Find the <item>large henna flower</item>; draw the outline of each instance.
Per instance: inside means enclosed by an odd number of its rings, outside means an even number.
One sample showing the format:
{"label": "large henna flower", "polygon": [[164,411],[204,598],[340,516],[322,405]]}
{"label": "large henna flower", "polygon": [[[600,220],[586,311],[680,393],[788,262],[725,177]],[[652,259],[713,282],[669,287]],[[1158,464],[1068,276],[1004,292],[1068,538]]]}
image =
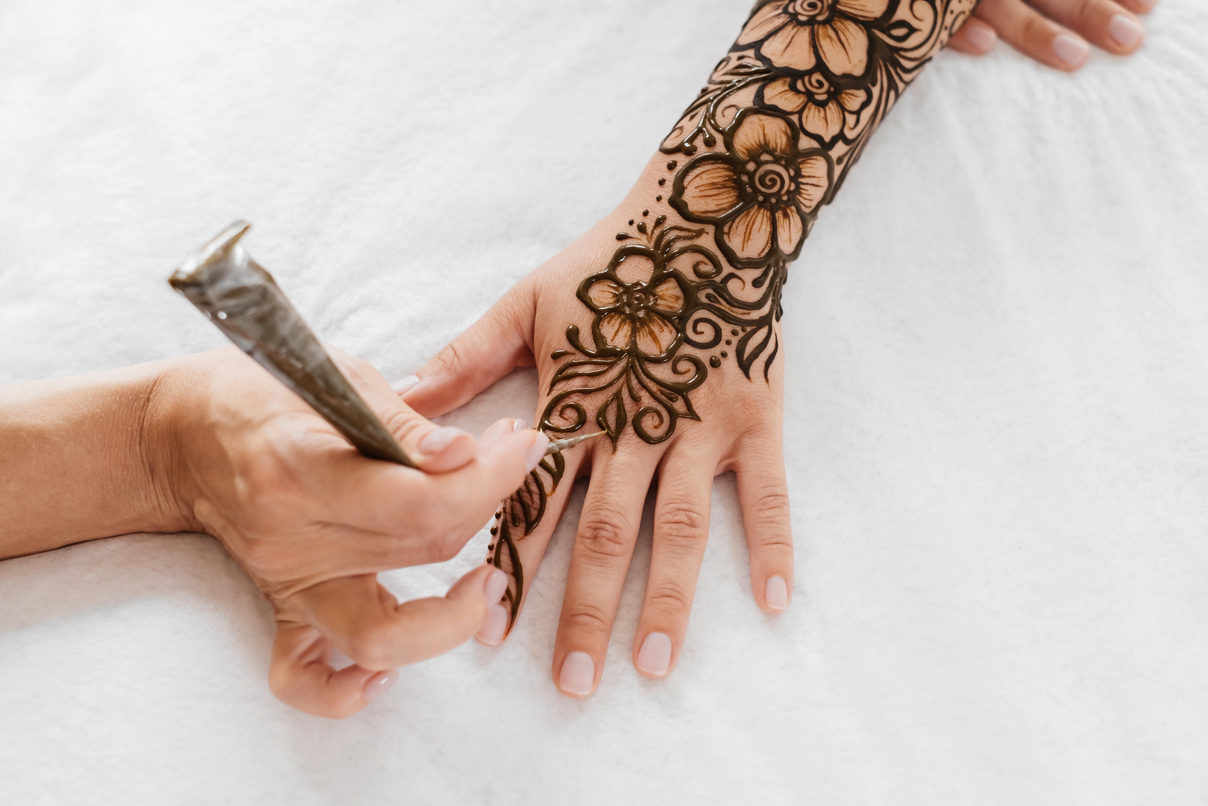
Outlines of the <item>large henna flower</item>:
{"label": "large henna flower", "polygon": [[866,24],[883,17],[890,0],[773,0],[757,10],[748,22],[738,40],[739,45],[755,45],[759,57],[771,66],[803,73],[811,71],[820,63],[832,74],[838,76],[862,76],[867,68],[869,52],[869,41]]}
{"label": "large henna flower", "polygon": [[868,104],[870,93],[864,88],[838,89],[822,72],[814,72],[807,75],[791,77],[787,76],[776,78],[761,88],[758,102],[763,106],[777,109],[796,116],[803,131],[816,137],[825,145],[831,145],[846,128],[858,121],[860,111]]}
{"label": "large henna flower", "polygon": [[671,203],[687,220],[714,225],[718,246],[734,266],[758,266],[777,254],[785,260],[795,259],[806,234],[809,218],[824,200],[830,186],[833,167],[829,156],[822,150],[799,151],[793,126],[782,116],[748,110],[726,133],[726,152],[701,155],[690,162],[676,178]]}
{"label": "large henna flower", "polygon": [[678,274],[664,269],[662,256],[653,250],[640,246],[629,246],[618,252],[608,270],[585,281],[579,292],[580,299],[597,315],[593,328],[599,347],[638,353],[648,359],[659,360],[667,358],[680,341],[681,334],[674,321],[685,311],[687,305],[685,291]]}

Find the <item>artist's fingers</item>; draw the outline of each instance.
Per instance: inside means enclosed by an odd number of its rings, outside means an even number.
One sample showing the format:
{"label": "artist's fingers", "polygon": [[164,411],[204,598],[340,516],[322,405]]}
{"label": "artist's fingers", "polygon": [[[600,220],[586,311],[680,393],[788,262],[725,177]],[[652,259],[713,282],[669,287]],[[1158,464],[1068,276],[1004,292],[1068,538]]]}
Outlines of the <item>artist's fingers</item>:
{"label": "artist's fingers", "polygon": [[589,453],[585,446],[546,458],[526,478],[523,485],[502,501],[491,529],[491,542],[488,547],[487,562],[503,569],[509,576],[509,585],[503,597],[490,608],[485,623],[476,637],[481,643],[492,646],[500,645],[510,633],[523,607],[532,583],[554,532],[563,515],[576,479],[587,467]]}
{"label": "artist's fingers", "polygon": [[279,621],[273,646],[269,677],[270,689],[278,699],[299,710],[318,716],[340,719],[354,714],[393,685],[398,676],[395,672],[367,669],[355,664],[337,671],[329,662],[331,644],[318,630],[306,624],[290,621]]}
{"label": "artist's fingers", "polygon": [[758,604],[765,612],[779,613],[788,607],[793,584],[793,549],[787,483],[785,473],[781,431],[778,420],[761,426],[745,434],[738,444],[733,463],[750,555],[750,574],[753,593]]}
{"label": "artist's fingers", "polygon": [[704,446],[690,446],[680,441],[670,449],[660,466],[649,577],[633,650],[634,663],[639,672],[648,677],[659,678],[666,676],[674,666],[683,643],[708,536],[711,493],[717,456],[701,454]]}
{"label": "artist's fingers", "polygon": [[486,614],[488,602],[497,599],[506,583],[506,576],[494,568],[480,567],[461,578],[444,596],[400,602],[378,583],[375,574],[344,577],[315,585],[298,594],[298,601],[315,627],[357,664],[367,669],[384,670],[421,661],[449,651],[468,640],[480,627]]}
{"label": "artist's fingers", "polygon": [[474,458],[476,451],[475,441],[470,434],[459,428],[448,426],[443,427],[431,422],[402,401],[385,380],[370,363],[329,347],[330,352],[370,407],[399,443],[407,455],[426,473],[442,473],[462,467]]}
{"label": "artist's fingers", "polygon": [[582,698],[589,696],[598,685],[617,608],[635,542],[645,500],[660,452],[635,444],[624,445],[615,453],[606,445],[594,449],[592,476],[576,536],[555,646],[552,671],[557,687],[567,696]]}
{"label": "artist's fingers", "polygon": [[965,23],[949,40],[946,46],[951,49],[969,55],[983,55],[990,52],[998,41],[998,37],[993,27],[974,17],[970,17]]}
{"label": "artist's fingers", "polygon": [[437,416],[461,406],[517,366],[533,364],[530,346],[534,304],[531,284],[523,281],[515,286],[473,325],[444,348],[413,376],[394,385],[398,393],[409,405],[429,416]]}
{"label": "artist's fingers", "polygon": [[1089,57],[1089,46],[1081,37],[1051,20],[1021,0],[982,0],[975,12],[977,18],[992,26],[997,32],[1000,38],[1022,53],[1046,65],[1062,71],[1071,72],[1081,67]]}
{"label": "artist's fingers", "polygon": [[549,440],[538,431],[505,432],[478,446],[477,458],[460,469],[437,475],[428,475],[415,470],[382,462],[371,462],[349,451],[338,455],[327,462],[327,473],[321,491],[335,521],[382,534],[376,548],[381,554],[373,559],[387,568],[451,559],[477,530],[490,519],[500,500],[522,485],[527,473],[541,460]]}
{"label": "artist's fingers", "polygon": [[1118,55],[1127,55],[1139,48],[1144,37],[1144,27],[1137,17],[1112,0],[1030,0],[1037,10],[1082,36],[1105,51]]}

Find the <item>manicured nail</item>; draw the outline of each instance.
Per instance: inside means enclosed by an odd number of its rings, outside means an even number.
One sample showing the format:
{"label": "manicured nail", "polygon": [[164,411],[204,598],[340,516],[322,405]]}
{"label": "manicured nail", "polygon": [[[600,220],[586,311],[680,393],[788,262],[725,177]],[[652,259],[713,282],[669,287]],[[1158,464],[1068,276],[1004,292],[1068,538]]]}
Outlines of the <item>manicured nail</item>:
{"label": "manicured nail", "polygon": [[765,602],[770,609],[781,611],[786,610],[789,604],[788,590],[786,582],[780,575],[773,575],[767,581],[765,587]]}
{"label": "manicured nail", "polygon": [[459,428],[448,426],[436,429],[424,437],[419,444],[421,452],[431,455],[438,454],[442,451],[457,438],[467,432]]}
{"label": "manicured nail", "polygon": [[1140,42],[1144,35],[1144,30],[1140,23],[1125,14],[1117,14],[1111,20],[1108,27],[1109,34],[1114,41],[1123,48],[1133,48]]}
{"label": "manicured nail", "polygon": [[477,640],[484,644],[491,646],[498,646],[503,640],[509,623],[509,610],[501,604],[495,604],[488,608],[488,616],[476,636]]}
{"label": "manicured nail", "polygon": [[515,432],[519,432],[531,429],[530,426],[526,420],[522,419],[516,419],[514,423],[513,430]]}
{"label": "manicured nail", "polygon": [[666,675],[670,666],[672,651],[672,641],[666,634],[655,632],[649,634],[644,640],[638,654],[636,665],[639,670],[648,675],[659,677]]}
{"label": "manicured nail", "polygon": [[1089,47],[1086,42],[1071,35],[1062,33],[1053,39],[1052,48],[1053,52],[1057,58],[1069,66],[1076,67],[1084,63],[1089,55]]}
{"label": "manicured nail", "polygon": [[976,20],[972,20],[966,24],[966,36],[969,42],[979,50],[984,52],[992,49],[996,43],[998,37],[993,28]]}
{"label": "manicured nail", "polygon": [[367,701],[372,701],[383,693],[390,689],[398,679],[397,671],[391,670],[390,671],[380,672],[376,674],[367,681],[364,688],[364,696]]}
{"label": "manicured nail", "polygon": [[549,444],[549,439],[542,432],[536,432],[536,437],[526,459],[526,468],[530,473],[541,461]]}
{"label": "manicured nail", "polygon": [[487,576],[484,588],[484,595],[487,602],[493,604],[500,602],[508,586],[508,577],[506,573],[498,568],[494,568]]}
{"label": "manicured nail", "polygon": [[586,696],[590,694],[594,680],[594,661],[587,653],[576,651],[568,654],[563,663],[559,678],[559,688],[566,693],[579,696]]}
{"label": "manicured nail", "polygon": [[391,386],[396,393],[401,395],[416,385],[420,380],[418,376],[414,374],[395,382]]}

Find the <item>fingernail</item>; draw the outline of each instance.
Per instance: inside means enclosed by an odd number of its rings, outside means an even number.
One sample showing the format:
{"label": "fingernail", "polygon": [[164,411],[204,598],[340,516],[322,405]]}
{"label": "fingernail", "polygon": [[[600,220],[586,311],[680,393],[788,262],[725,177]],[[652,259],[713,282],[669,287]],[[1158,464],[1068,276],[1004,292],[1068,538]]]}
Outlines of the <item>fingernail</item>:
{"label": "fingernail", "polygon": [[524,431],[530,429],[530,425],[526,420],[522,419],[516,419],[514,423],[513,430],[515,432],[519,432]]}
{"label": "fingernail", "polygon": [[541,461],[549,444],[549,439],[542,432],[536,432],[536,436],[527,456],[526,463],[526,468],[530,473]]}
{"label": "fingernail", "polygon": [[594,680],[594,661],[588,654],[578,651],[568,653],[561,668],[559,679],[559,688],[566,693],[579,696],[586,696],[590,694]]}
{"label": "fingernail", "polygon": [[981,51],[988,51],[993,48],[998,38],[996,32],[989,25],[983,24],[975,20],[971,20],[967,25],[967,32],[966,34],[968,41]]}
{"label": "fingernail", "polygon": [[1057,58],[1069,66],[1074,67],[1079,66],[1085,62],[1089,54],[1089,47],[1086,42],[1071,35],[1063,33],[1054,38],[1052,45],[1052,49]]}
{"label": "fingernail", "polygon": [[1137,21],[1124,14],[1117,14],[1111,20],[1108,27],[1109,34],[1114,41],[1123,48],[1133,48],[1140,42],[1144,35],[1144,29]]}
{"label": "fingernail", "polygon": [[672,652],[672,643],[670,637],[660,632],[655,632],[649,634],[644,640],[638,654],[636,665],[639,670],[649,675],[661,677],[667,674],[670,664]]}
{"label": "fingernail", "polygon": [[367,681],[364,688],[364,696],[367,701],[372,701],[383,693],[390,689],[398,679],[398,675],[396,671],[392,670],[376,674]]}
{"label": "fingernail", "polygon": [[486,601],[492,604],[500,602],[508,586],[508,577],[506,573],[498,568],[494,568],[487,576],[484,588],[484,593]]}
{"label": "fingernail", "polygon": [[788,590],[786,582],[780,575],[773,575],[767,581],[765,587],[765,601],[768,607],[774,610],[781,611],[786,610],[789,604]]}
{"label": "fingernail", "polygon": [[469,432],[455,427],[447,426],[436,429],[424,437],[419,444],[421,452],[431,455],[440,453],[458,437]]}
{"label": "fingernail", "polygon": [[1138,4],[1147,11],[1152,9],[1156,4],[1157,0],[1137,0]]}
{"label": "fingernail", "polygon": [[396,393],[401,395],[416,385],[420,380],[418,376],[413,374],[395,382],[391,386]]}
{"label": "fingernail", "polygon": [[501,604],[495,604],[488,608],[488,613],[485,622],[476,635],[477,640],[484,644],[491,646],[497,646],[503,641],[509,621],[509,610]]}

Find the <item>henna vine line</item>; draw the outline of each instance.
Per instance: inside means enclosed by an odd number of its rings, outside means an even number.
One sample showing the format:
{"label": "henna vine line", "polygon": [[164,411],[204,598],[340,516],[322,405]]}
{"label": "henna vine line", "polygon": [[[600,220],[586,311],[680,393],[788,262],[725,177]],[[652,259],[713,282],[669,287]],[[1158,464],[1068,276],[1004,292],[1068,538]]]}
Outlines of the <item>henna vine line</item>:
{"label": "henna vine line", "polygon": [[[700,420],[689,396],[733,353],[736,364],[749,380],[757,370],[767,379],[779,349],[777,328],[788,264],[798,256],[821,207],[831,201],[872,134],[899,96],[973,10],[978,0],[765,0],[757,5],[737,40],[659,148],[669,159],[653,203],[615,236],[621,243],[605,269],[584,279],[576,294],[593,316],[588,335],[572,324],[566,330],[568,347],[550,355],[559,364],[546,388],[550,398],[538,425],[547,432],[572,433],[593,421],[617,444],[626,428],[652,445],[671,438],[680,420]],[[516,543],[535,528],[566,467],[560,456],[542,463],[498,512],[488,561],[511,572],[514,584],[507,594],[514,620],[524,588]]]}

